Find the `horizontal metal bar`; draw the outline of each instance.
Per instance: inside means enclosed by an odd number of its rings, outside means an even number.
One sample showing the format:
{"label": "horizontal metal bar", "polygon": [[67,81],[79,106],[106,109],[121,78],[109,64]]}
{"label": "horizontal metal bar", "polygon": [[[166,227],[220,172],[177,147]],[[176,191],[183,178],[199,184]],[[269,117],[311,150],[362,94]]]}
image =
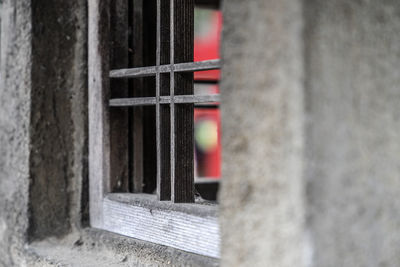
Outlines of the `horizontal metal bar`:
{"label": "horizontal metal bar", "polygon": [[220,61],[221,60],[218,59],[214,60],[209,60],[196,62],[184,63],[175,64],[174,67],[174,71],[177,72],[181,72],[200,71],[211,70],[220,68]]}
{"label": "horizontal metal bar", "polygon": [[121,107],[138,106],[155,105],[156,103],[156,97],[138,97],[136,98],[125,98],[111,99],[109,102],[109,106],[114,107]]}
{"label": "horizontal metal bar", "polygon": [[203,103],[214,102],[218,102],[220,101],[220,97],[219,94],[214,94],[210,95],[175,95],[174,99],[175,103],[175,104],[194,103]]}
{"label": "horizontal metal bar", "polygon": [[132,68],[126,69],[111,70],[110,73],[110,78],[136,78],[154,76],[157,72],[157,67],[155,66],[151,66],[149,67]]}
{"label": "horizontal metal bar", "polygon": [[180,63],[172,65],[165,65],[145,67],[134,68],[124,69],[111,70],[109,74],[110,78],[138,78],[143,77],[154,76],[157,72],[164,73],[168,73],[172,71],[177,72],[186,72],[203,71],[216,69],[220,69],[220,60],[219,59],[215,60],[211,60],[195,62],[185,63]]}
{"label": "horizontal metal bar", "polygon": [[[156,105],[156,97],[139,97],[137,98],[125,98],[111,99],[108,104],[112,107],[124,107],[135,106]],[[206,103],[219,102],[220,98],[219,94],[214,94],[210,95],[175,95],[173,99],[174,99],[175,104],[196,103]],[[160,96],[160,104],[169,104],[171,101],[171,96]]]}

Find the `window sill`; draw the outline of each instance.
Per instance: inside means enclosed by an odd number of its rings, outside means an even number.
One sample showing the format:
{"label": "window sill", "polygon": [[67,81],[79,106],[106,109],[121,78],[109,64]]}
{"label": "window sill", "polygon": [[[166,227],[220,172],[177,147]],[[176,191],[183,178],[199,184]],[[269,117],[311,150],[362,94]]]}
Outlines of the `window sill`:
{"label": "window sill", "polygon": [[179,249],[190,252],[215,258],[219,258],[219,242],[220,244],[217,210],[217,205],[207,204],[178,204],[165,201],[157,201],[156,196],[143,194],[108,194],[103,200],[103,209],[104,213],[102,229],[123,235]]}
{"label": "window sill", "polygon": [[105,231],[90,228],[72,233],[61,239],[49,238],[43,241],[33,243],[26,247],[26,251],[28,262],[34,266],[218,266],[218,261],[215,259],[194,254],[171,248],[135,239],[125,237]]}

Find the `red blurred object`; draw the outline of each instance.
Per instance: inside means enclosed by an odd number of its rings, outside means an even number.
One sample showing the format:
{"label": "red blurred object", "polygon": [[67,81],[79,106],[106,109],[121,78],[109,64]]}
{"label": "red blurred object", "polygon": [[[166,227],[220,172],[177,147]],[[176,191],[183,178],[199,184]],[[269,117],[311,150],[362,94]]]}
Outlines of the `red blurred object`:
{"label": "red blurred object", "polygon": [[217,124],[217,134],[218,138],[217,145],[214,149],[203,154],[202,152],[197,149],[196,151],[197,167],[197,174],[199,177],[214,178],[220,178],[221,174],[221,134],[220,117],[220,113],[219,109],[207,108],[200,109],[195,109],[194,113],[194,117],[195,123],[200,123],[206,120],[211,121]]}
{"label": "red blurred object", "polygon": [[[222,15],[221,11],[215,10],[210,11],[211,15],[208,22],[205,33],[195,35],[194,46],[194,61],[200,61],[214,59],[219,59],[220,57],[219,53],[220,39],[222,27]],[[219,81],[220,77],[220,70],[209,70],[211,71],[194,72],[194,79],[198,81],[201,80],[210,80]]]}
{"label": "red blurred object", "polygon": [[[196,150],[196,173],[198,177],[202,177],[218,179],[221,175],[221,124],[220,111],[218,107],[203,108],[195,108],[194,113],[195,128],[201,128],[201,123],[206,122],[216,125],[217,131],[217,145],[208,151],[202,151],[198,148],[201,144],[196,143],[195,152]],[[222,13],[218,10],[199,10],[197,21],[195,16],[195,23],[197,27],[197,32],[195,29],[194,52],[194,61],[200,61],[220,58],[219,53],[220,39],[222,27]],[[218,84],[220,77],[220,70],[212,70],[208,71],[194,72],[195,88],[200,89],[201,93],[210,94],[215,94],[219,93],[219,88]],[[216,130],[210,130],[209,135],[212,137]]]}

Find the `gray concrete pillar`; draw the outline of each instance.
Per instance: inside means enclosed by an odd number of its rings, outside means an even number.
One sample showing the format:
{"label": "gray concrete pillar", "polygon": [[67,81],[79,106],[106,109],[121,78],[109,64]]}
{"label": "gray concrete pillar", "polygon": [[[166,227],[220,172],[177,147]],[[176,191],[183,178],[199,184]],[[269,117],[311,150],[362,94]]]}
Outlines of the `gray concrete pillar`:
{"label": "gray concrete pillar", "polygon": [[222,239],[222,266],[303,266],[306,260],[303,254],[305,235],[303,225],[305,217],[303,191],[303,71],[302,24],[303,18],[301,1],[284,0],[280,1],[270,1],[260,0],[248,1],[234,0],[224,2],[224,26],[222,51],[224,64],[222,76],[223,160],[223,177],[222,190],[220,194]]}
{"label": "gray concrete pillar", "polygon": [[400,260],[400,109],[400,4],[396,0],[380,1],[325,1],[321,0],[299,1],[256,1],[224,1],[225,21],[223,56],[224,61],[222,91],[223,133],[223,180],[221,194],[222,266],[400,266]]}
{"label": "gray concrete pillar", "polygon": [[381,1],[340,1],[306,1],[305,12],[306,21],[305,42],[306,75],[305,102],[307,122],[306,127],[306,164],[308,227],[311,231],[314,266],[400,266],[400,67],[400,2],[395,0]]}
{"label": "gray concrete pillar", "polygon": [[31,50],[31,16],[30,1],[2,0],[0,7],[1,26],[0,48],[0,161],[0,266],[21,266],[20,251],[24,245],[28,223],[28,214],[29,154],[30,88],[31,64],[30,60]]}

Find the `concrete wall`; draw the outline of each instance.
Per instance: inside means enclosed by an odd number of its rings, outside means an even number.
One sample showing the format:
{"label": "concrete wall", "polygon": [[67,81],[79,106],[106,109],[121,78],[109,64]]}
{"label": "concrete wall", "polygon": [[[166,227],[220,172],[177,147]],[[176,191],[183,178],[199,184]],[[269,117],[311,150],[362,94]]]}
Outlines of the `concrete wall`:
{"label": "concrete wall", "polygon": [[25,1],[3,0],[0,5],[1,27],[0,75],[0,241],[0,266],[18,266],[22,263],[21,250],[24,245],[28,222],[27,218],[29,174],[29,158],[30,154],[29,143],[30,112],[31,74],[31,48],[30,44],[31,38],[31,11],[29,2]]}
{"label": "concrete wall", "polygon": [[81,190],[85,176],[87,151],[86,143],[87,91],[86,42],[87,38],[86,1],[61,2],[47,1],[6,1],[1,4],[0,112],[0,240],[6,240],[0,244],[0,266],[18,266],[25,261],[25,257],[21,257],[23,245],[28,239],[32,241],[50,236],[60,236],[70,232],[72,228],[79,226],[81,221]]}
{"label": "concrete wall", "polygon": [[306,161],[308,227],[312,229],[312,236],[314,251],[314,266],[400,266],[400,159],[400,34],[400,2],[395,0],[383,1],[340,1],[307,1],[306,10],[305,55],[307,76],[305,90],[305,104],[307,116],[306,133]]}
{"label": "concrete wall", "polygon": [[[400,266],[400,204],[397,198],[400,181],[400,89],[400,3],[395,0],[326,1],[322,0],[257,0],[247,1],[231,0],[224,2],[222,109],[223,129],[223,181],[220,196],[221,208],[222,254],[221,265],[227,266]],[[167,265],[216,266],[218,261],[93,229],[85,229],[87,194],[87,119],[86,104],[87,24],[86,1],[58,1],[0,0],[0,266],[109,265],[142,266]]]}
{"label": "concrete wall", "polygon": [[31,119],[30,134],[31,142],[30,175],[31,182],[30,191],[30,224],[29,233],[30,239],[41,239],[47,236],[62,236],[69,232],[71,227],[80,225],[80,216],[82,185],[83,180],[87,178],[87,75],[87,9],[85,0],[73,1],[42,1],[32,1],[32,60]]}
{"label": "concrete wall", "polygon": [[223,105],[224,181],[221,194],[223,244],[222,262],[225,266],[400,266],[400,204],[398,199],[400,178],[400,89],[400,42],[398,33],[400,25],[400,3],[396,1],[304,1],[302,7],[300,1],[230,1],[225,5],[224,60],[222,95]]}
{"label": "concrete wall", "polygon": [[102,231],[87,228],[88,213],[87,146],[87,1],[55,1],[5,0],[0,2],[1,39],[0,52],[0,198],[0,266],[156,266],[174,265],[209,266],[217,266],[216,260],[141,241],[128,238]]}
{"label": "concrete wall", "polygon": [[303,87],[302,8],[300,1],[285,0],[279,1],[266,1],[262,0],[248,1],[234,0],[225,2],[224,8],[223,59],[224,63],[221,92],[222,96],[223,166],[223,181],[220,195],[222,239],[222,266],[301,266],[304,261],[302,251],[304,244],[304,208],[302,171],[303,157]]}

